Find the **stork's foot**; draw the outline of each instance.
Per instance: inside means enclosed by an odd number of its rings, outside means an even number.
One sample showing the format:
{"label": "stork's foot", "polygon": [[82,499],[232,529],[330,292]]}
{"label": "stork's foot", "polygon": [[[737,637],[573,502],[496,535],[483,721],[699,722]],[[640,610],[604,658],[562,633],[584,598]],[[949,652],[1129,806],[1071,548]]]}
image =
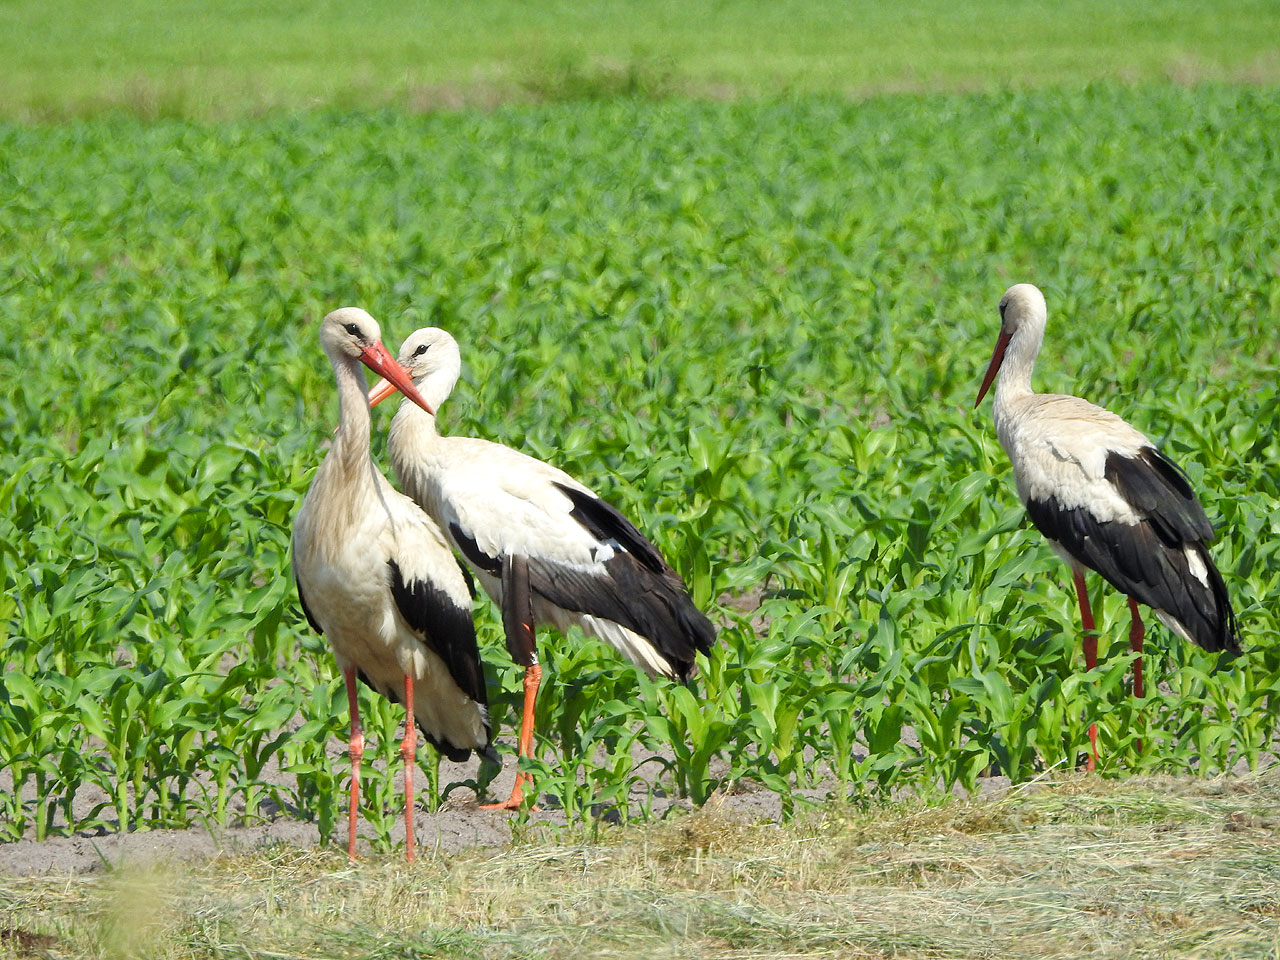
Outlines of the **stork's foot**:
{"label": "stork's foot", "polygon": [[[511,795],[506,801],[496,803],[479,805],[479,809],[490,811],[503,811],[514,812],[520,809],[524,801],[523,792],[523,784],[532,779],[530,775],[525,773],[518,773]],[[530,808],[533,812],[538,812],[540,808],[535,805]]]}
{"label": "stork's foot", "polygon": [[[523,802],[523,798],[519,796],[513,796],[506,801],[480,805],[478,809],[488,811],[504,811],[513,812],[518,811],[521,807]],[[532,809],[536,812],[539,808],[535,806]]]}

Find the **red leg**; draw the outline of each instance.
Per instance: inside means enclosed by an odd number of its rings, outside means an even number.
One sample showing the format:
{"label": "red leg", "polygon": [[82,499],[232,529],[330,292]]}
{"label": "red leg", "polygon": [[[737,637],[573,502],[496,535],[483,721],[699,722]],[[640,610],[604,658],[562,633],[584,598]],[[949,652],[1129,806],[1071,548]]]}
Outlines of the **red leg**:
{"label": "red leg", "polygon": [[[1097,664],[1097,635],[1083,574],[1079,569],[1073,569],[1073,576],[1079,604],[1084,632],[1083,645],[1087,670],[1093,670]],[[1091,755],[1086,761],[1086,770],[1091,772],[1096,769],[1097,755],[1097,726],[1095,722],[1090,724],[1089,735],[1091,746]]]}
{"label": "red leg", "polygon": [[[502,618],[508,649],[516,663],[525,665],[523,706],[518,756],[532,756],[534,708],[541,677],[541,668],[537,660],[534,621],[527,558],[519,555],[509,555],[503,557],[501,573],[502,593]],[[522,787],[531,777],[518,771],[509,800],[502,803],[483,805],[481,809],[518,810],[523,800]]]}
{"label": "red leg", "polygon": [[1136,697],[1141,698],[1145,695],[1144,677],[1142,653],[1145,630],[1135,598],[1128,598],[1131,615],[1130,646],[1133,652],[1137,655],[1133,663],[1133,692]]}
{"label": "red leg", "polygon": [[351,761],[351,776],[349,802],[349,822],[348,855],[350,860],[355,861],[356,831],[360,774],[364,743],[360,722],[355,674],[355,666],[344,669],[343,673],[349,704],[350,727],[349,754]]}
{"label": "red leg", "polygon": [[[1132,596],[1128,598],[1131,615],[1130,644],[1132,651],[1136,654],[1133,664],[1133,693],[1135,697],[1140,699],[1145,696],[1144,673],[1142,652],[1145,630],[1136,601]],[[1143,743],[1141,739],[1135,741],[1139,753],[1143,748]]]}
{"label": "red leg", "polygon": [[[541,678],[541,667],[536,662],[526,668],[524,679],[524,698],[519,745],[519,756],[532,756],[532,749],[535,702]],[[518,811],[523,801],[523,783],[531,778],[527,773],[519,772],[516,776],[512,792],[507,801],[498,803],[482,805],[480,809]]]}
{"label": "red leg", "polygon": [[540,685],[542,671],[540,665],[535,663],[526,668],[524,680],[524,692],[525,696],[523,709],[520,742],[520,750],[523,755],[531,757],[534,722],[534,711],[537,693]]}
{"label": "red leg", "polygon": [[405,702],[406,710],[405,733],[400,752],[404,765],[405,816],[406,846],[406,862],[413,862],[415,858],[414,832],[413,827],[414,805],[413,770],[416,760],[417,730],[414,718],[414,683],[412,675],[405,674]]}

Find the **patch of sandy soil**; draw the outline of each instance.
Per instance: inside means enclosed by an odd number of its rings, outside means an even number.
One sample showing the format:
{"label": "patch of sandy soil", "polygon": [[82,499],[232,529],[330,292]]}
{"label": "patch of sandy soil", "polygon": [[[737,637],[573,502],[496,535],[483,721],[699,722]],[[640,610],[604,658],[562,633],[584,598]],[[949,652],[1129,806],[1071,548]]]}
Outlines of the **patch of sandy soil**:
{"label": "patch of sandy soil", "polygon": [[[299,819],[288,810],[280,810],[263,822],[243,826],[123,832],[100,829],[39,841],[31,837],[0,845],[0,874],[81,874],[167,862],[199,861],[239,854],[282,843],[303,847],[318,846],[322,841],[317,822]],[[481,800],[467,783],[474,781],[477,760],[456,764],[442,759],[439,779],[450,799],[434,814],[422,809],[421,794],[427,778],[420,770],[415,782],[420,793],[414,828],[419,849],[453,853],[471,849],[496,849],[508,846],[539,825],[562,826],[568,821],[553,797],[539,796],[540,809],[529,814],[523,825],[517,814],[479,809]],[[784,815],[781,796],[750,782],[740,782],[714,796],[716,812],[749,822],[776,821]],[[631,791],[634,811],[647,803],[654,819],[694,809],[690,800],[671,796],[652,784],[639,784]],[[485,802],[508,796],[514,780],[517,758],[507,755],[501,770],[489,785]],[[809,788],[792,791],[795,802],[820,802],[841,792],[839,782],[830,777]],[[341,850],[346,846],[346,791],[337,801],[339,820],[327,841]],[[1013,785],[1005,775],[980,778],[979,795],[1004,793]],[[78,816],[105,798],[82,789],[74,804]],[[372,829],[361,821],[357,854],[370,857]],[[264,771],[264,780],[285,786],[291,776],[278,769]],[[403,844],[404,826],[401,816],[390,831],[394,843]],[[1236,777],[1251,775],[1243,760],[1231,771]],[[10,787],[6,772],[0,772],[0,791]],[[601,812],[605,822],[617,819],[617,812]],[[1019,790],[1037,790],[1038,782],[1020,785]],[[1271,767],[1277,758],[1269,754],[1261,766]],[[724,776],[728,770],[712,768],[711,775]],[[335,742],[332,752],[343,755],[343,746]],[[904,728],[904,738],[912,739],[915,732]]]}
{"label": "patch of sandy soil", "polygon": [[[322,842],[317,823],[294,818],[289,811],[279,811],[267,821],[245,826],[123,832],[100,829],[39,841],[31,837],[0,845],[0,874],[75,874],[168,861],[194,861],[243,852],[282,842],[299,846],[313,846]],[[513,813],[482,810],[472,788],[461,784],[475,777],[476,760],[458,764],[441,761],[440,784],[455,783],[443,808],[431,814],[422,809],[420,800],[413,824],[420,848],[452,852],[473,848],[498,848],[511,844],[516,833],[528,830]],[[722,810],[734,812],[751,821],[781,817],[781,798],[774,792],[741,784],[718,798]],[[645,799],[658,819],[678,810],[693,809],[690,801],[663,794],[661,789],[638,785],[635,790],[636,809]],[[529,814],[527,824],[565,825],[567,819],[552,797],[539,797],[541,809]],[[506,756],[503,769],[490,784],[488,800],[510,795],[517,759]],[[346,843],[346,792],[338,801],[341,816],[329,841],[341,849]],[[76,794],[74,809],[78,816],[106,798],[87,788]],[[371,829],[361,823],[358,851],[369,855]],[[833,783],[795,794],[816,800],[825,797]],[[278,769],[263,778],[271,783],[287,784],[289,776]],[[403,843],[404,827],[402,817],[391,831],[393,842]],[[419,772],[414,782],[421,792],[426,774]],[[0,791],[12,786],[0,775]]]}
{"label": "patch of sandy soil", "polygon": [[[244,826],[122,832],[100,829],[39,841],[31,837],[0,845],[0,874],[82,874],[164,862],[200,861],[284,843],[302,847],[318,846],[322,840],[317,823],[296,818],[286,809],[261,822]],[[466,783],[475,777],[476,760],[463,763],[440,762],[440,782],[451,798],[434,814],[422,809],[420,797],[413,825],[419,849],[453,853],[471,849],[496,849],[510,845],[536,825],[563,826],[568,821],[553,797],[539,797],[540,809],[529,814],[525,826],[515,814],[479,809],[480,800]],[[774,792],[744,781],[714,796],[717,812],[750,822],[775,821],[783,816],[782,798]],[[647,802],[655,819],[695,808],[689,800],[664,794],[659,786],[639,784],[632,790],[633,810]],[[517,759],[507,755],[502,769],[489,785],[486,802],[510,795]],[[820,802],[840,792],[840,784],[830,777],[811,788],[792,791],[794,801]],[[340,849],[346,847],[346,792],[338,800],[339,820],[327,841]],[[980,778],[978,792],[982,795],[1006,792],[1013,785],[1005,775]],[[371,856],[371,828],[361,821],[358,854]],[[82,790],[74,806],[88,810],[102,799]],[[402,816],[390,831],[393,842],[403,844],[404,829]],[[285,785],[290,775],[276,769],[263,779]],[[1236,777],[1251,775],[1243,760],[1231,771]],[[0,772],[0,791],[9,788],[6,773]],[[421,792],[426,773],[419,771],[416,783]],[[1019,790],[1036,790],[1038,782],[1020,785]],[[1261,765],[1272,767],[1277,758],[1270,754]],[[616,820],[616,812],[602,813],[604,821]],[[722,776],[728,771],[712,769],[712,774]],[[334,753],[343,752],[335,742]]]}

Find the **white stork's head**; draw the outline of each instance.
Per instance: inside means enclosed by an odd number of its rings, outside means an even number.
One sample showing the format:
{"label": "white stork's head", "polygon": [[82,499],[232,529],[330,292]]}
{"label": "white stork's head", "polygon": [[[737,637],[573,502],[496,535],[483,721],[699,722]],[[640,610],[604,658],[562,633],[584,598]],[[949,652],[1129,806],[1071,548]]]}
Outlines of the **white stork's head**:
{"label": "white stork's head", "polygon": [[388,393],[398,389],[414,402],[430,413],[434,412],[415,387],[410,377],[385,348],[381,341],[380,329],[375,319],[363,309],[355,307],[344,307],[327,314],[321,322],[320,335],[322,347],[336,369],[341,364],[357,361],[367,366],[384,379],[380,382],[388,384]]}
{"label": "white stork's head", "polygon": [[1004,293],[999,303],[999,309],[1002,321],[1002,331],[1007,331],[1011,335],[1025,324],[1037,324],[1042,333],[1046,321],[1047,309],[1043,294],[1035,285],[1028,283],[1020,283],[1012,286]]}
{"label": "white stork's head", "polygon": [[[399,352],[399,364],[403,367],[433,408],[438,408],[450,394],[458,379],[461,369],[460,351],[456,340],[444,330],[436,327],[426,327],[414,331],[403,343]],[[370,396],[370,405],[375,405],[393,392],[392,388],[379,383],[373,389]]]}
{"label": "white stork's head", "polygon": [[1047,314],[1046,302],[1042,293],[1035,285],[1028,283],[1019,283],[1008,288],[999,301],[999,310],[1001,317],[1001,329],[975,404],[980,404],[1004,361],[1007,349],[1016,336],[1018,344],[1028,344],[1027,349],[1031,351],[1029,361],[1033,362],[1043,337]]}

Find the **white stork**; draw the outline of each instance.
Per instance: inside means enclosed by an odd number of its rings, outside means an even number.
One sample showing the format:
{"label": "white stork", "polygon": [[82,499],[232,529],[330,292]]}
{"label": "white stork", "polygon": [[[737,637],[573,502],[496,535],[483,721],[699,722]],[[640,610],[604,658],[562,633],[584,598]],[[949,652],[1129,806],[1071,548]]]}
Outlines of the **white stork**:
{"label": "white stork", "polygon": [[[1011,460],[1017,491],[1032,521],[1071,568],[1082,618],[1087,669],[1096,667],[1097,636],[1083,576],[1085,567],[1093,570],[1127,596],[1131,614],[1130,644],[1136,655],[1133,666],[1135,697],[1144,697],[1142,658],[1144,628],[1137,604],[1146,604],[1175,634],[1211,652],[1241,652],[1235,619],[1223,580],[1208,551],[1214,532],[1183,471],[1163,454],[1144,435],[1111,412],[1074,396],[1035,393],[1031,387],[1032,370],[1043,340],[1047,314],[1044,296],[1033,284],[1010,286],[999,302],[1001,330],[974,407],[979,405],[999,371],[994,403],[994,417],[998,438]],[[1086,769],[1096,768],[1097,735],[1095,723],[1090,728],[1091,753]]]}
{"label": "white stork", "polygon": [[368,388],[359,364],[364,363],[425,409],[429,409],[407,375],[381,343],[377,322],[361,308],[342,308],[327,315],[320,325],[320,339],[338,383],[340,425],[297,515],[293,532],[293,569],[303,609],[313,629],[327,637],[345,681],[350,710],[351,773],[348,854],[354,858],[359,777],[363,748],[356,692],[357,677],[386,698],[406,705],[406,729],[401,747],[405,785],[406,857],[414,858],[412,769],[416,759],[416,729],[454,761],[488,749],[490,734],[485,687],[471,613],[472,599],[469,582],[436,524],[408,498],[394,490],[371,460]]}
{"label": "white stork", "polygon": [[[711,622],[694,606],[684,583],[656,549],[621,513],[563,471],[505,446],[477,438],[440,436],[433,411],[449,397],[462,369],[458,344],[448,333],[435,327],[416,330],[402,345],[399,359],[427,400],[423,405],[401,404],[389,433],[389,450],[399,485],[441,525],[501,610],[508,648],[515,662],[526,667],[519,753],[528,757],[532,750],[534,704],[541,676],[534,631],[536,624],[552,625],[563,633],[572,625],[612,645],[650,674],[685,679],[693,672],[695,652],[708,653],[716,636]],[[523,775],[518,775],[509,799],[489,808],[515,810],[521,805]],[[395,391],[394,384],[379,383],[370,394],[374,405]]]}

